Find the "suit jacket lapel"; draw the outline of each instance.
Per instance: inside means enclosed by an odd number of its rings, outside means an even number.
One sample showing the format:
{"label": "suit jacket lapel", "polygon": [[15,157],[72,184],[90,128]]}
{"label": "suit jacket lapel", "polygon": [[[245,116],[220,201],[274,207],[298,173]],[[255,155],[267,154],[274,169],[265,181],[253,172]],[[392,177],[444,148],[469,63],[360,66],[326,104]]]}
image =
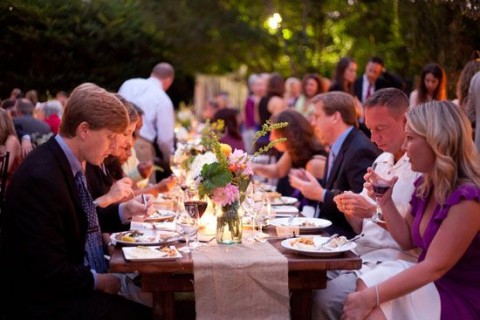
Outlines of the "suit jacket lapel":
{"label": "suit jacket lapel", "polygon": [[349,145],[355,134],[356,130],[354,127],[349,134],[348,134],[343,143],[341,147],[332,164],[329,163],[328,166],[332,165],[331,171],[327,181],[324,187],[327,188],[332,188],[334,183],[337,179],[337,176],[342,163],[343,163],[344,155],[349,146]]}
{"label": "suit jacket lapel", "polygon": [[74,203],[79,220],[83,223],[80,224],[86,228],[87,224],[86,216],[83,211],[80,201],[78,192],[70,165],[66,156],[62,149],[53,136],[47,142],[49,147],[57,159],[58,164],[63,172],[71,198]]}

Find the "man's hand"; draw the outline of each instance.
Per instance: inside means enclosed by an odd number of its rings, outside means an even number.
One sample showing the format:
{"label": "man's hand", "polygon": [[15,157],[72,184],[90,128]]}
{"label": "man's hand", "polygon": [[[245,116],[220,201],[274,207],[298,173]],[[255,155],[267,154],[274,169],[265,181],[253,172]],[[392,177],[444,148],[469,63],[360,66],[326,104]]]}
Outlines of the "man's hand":
{"label": "man's hand", "polygon": [[127,200],[133,198],[133,188],[132,190],[133,183],[131,179],[126,177],[115,182],[111,187],[108,193],[96,199],[95,202],[102,208],[106,207],[111,204],[116,203],[122,202]]}
{"label": "man's hand", "polygon": [[33,146],[31,142],[31,140],[29,136],[24,136],[26,137],[22,137],[21,142],[22,158],[25,159],[28,154],[33,150]]}
{"label": "man's hand", "polygon": [[[131,218],[134,216],[143,216],[147,215],[148,210],[151,206],[153,204],[154,198],[152,195],[148,194],[141,194],[143,195],[139,195],[125,203],[124,212],[127,218]],[[143,202],[143,196],[145,197],[146,203]]]}
{"label": "man's hand", "polygon": [[323,201],[324,192],[323,188],[315,177],[311,174],[303,169],[290,169],[289,180],[291,186],[299,190],[306,198],[319,201]]}
{"label": "man's hand", "polygon": [[118,294],[118,291],[119,293],[121,287],[121,283],[120,279],[116,276],[111,274],[101,274],[97,273],[97,290],[112,294]]}
{"label": "man's hand", "polygon": [[362,195],[348,191],[338,195],[333,198],[337,206],[338,210],[349,216],[357,218],[371,218],[374,213],[376,209],[376,206],[365,199]]}

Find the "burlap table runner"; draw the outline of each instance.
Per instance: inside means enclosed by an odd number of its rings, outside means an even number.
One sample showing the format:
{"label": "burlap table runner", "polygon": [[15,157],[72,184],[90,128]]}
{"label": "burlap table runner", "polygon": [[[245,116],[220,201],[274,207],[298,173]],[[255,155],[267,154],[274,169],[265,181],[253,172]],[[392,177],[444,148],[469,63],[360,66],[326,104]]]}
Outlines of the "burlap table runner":
{"label": "burlap table runner", "polygon": [[194,285],[196,305],[196,317],[201,320],[228,319],[290,319],[289,311],[288,262],[286,258],[267,242],[235,245],[221,245],[213,244],[206,247],[202,247],[193,252],[194,278]]}

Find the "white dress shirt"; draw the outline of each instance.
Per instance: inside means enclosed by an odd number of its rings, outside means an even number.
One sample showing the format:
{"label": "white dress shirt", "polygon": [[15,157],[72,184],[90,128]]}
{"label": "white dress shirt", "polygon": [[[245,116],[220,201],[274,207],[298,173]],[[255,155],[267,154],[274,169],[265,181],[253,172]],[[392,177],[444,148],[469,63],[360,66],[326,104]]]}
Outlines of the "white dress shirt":
{"label": "white dress shirt", "polygon": [[[363,219],[363,225],[362,232],[365,236],[357,241],[357,246],[353,251],[362,258],[363,264],[362,269],[358,272],[362,274],[374,268],[380,262],[398,259],[415,262],[417,261],[418,252],[414,251],[403,251],[392,237],[390,233],[378,225],[372,222],[371,219]],[[411,198],[414,191],[414,182],[420,175],[420,173],[413,172],[408,158],[405,153],[394,165],[393,169],[395,174],[399,178],[393,189],[392,198],[400,214],[404,216],[409,212]],[[392,155],[387,153],[383,153],[374,161],[385,161],[387,157]],[[361,195],[372,203],[376,203],[368,196],[366,189],[362,189]]]}
{"label": "white dress shirt", "polygon": [[169,161],[169,156],[173,153],[174,141],[174,127],[175,121],[173,103],[163,89],[162,84],[158,79],[151,77],[147,79],[138,78],[125,81],[119,89],[119,94],[127,100],[134,103],[144,111],[143,121],[143,125],[140,131],[141,137],[153,143],[156,137],[156,142],[163,155],[163,161]]}

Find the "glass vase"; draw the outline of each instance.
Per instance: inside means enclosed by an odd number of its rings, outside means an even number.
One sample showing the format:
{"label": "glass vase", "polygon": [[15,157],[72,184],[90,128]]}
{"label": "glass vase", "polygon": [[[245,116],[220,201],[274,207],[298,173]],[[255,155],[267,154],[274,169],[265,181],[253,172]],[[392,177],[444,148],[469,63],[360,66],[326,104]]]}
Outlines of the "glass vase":
{"label": "glass vase", "polygon": [[216,237],[217,243],[224,244],[240,244],[242,241],[242,231],[243,227],[241,214],[239,212],[240,206],[240,202],[241,201],[237,200],[231,204],[225,205],[223,206],[217,205],[217,222]]}

